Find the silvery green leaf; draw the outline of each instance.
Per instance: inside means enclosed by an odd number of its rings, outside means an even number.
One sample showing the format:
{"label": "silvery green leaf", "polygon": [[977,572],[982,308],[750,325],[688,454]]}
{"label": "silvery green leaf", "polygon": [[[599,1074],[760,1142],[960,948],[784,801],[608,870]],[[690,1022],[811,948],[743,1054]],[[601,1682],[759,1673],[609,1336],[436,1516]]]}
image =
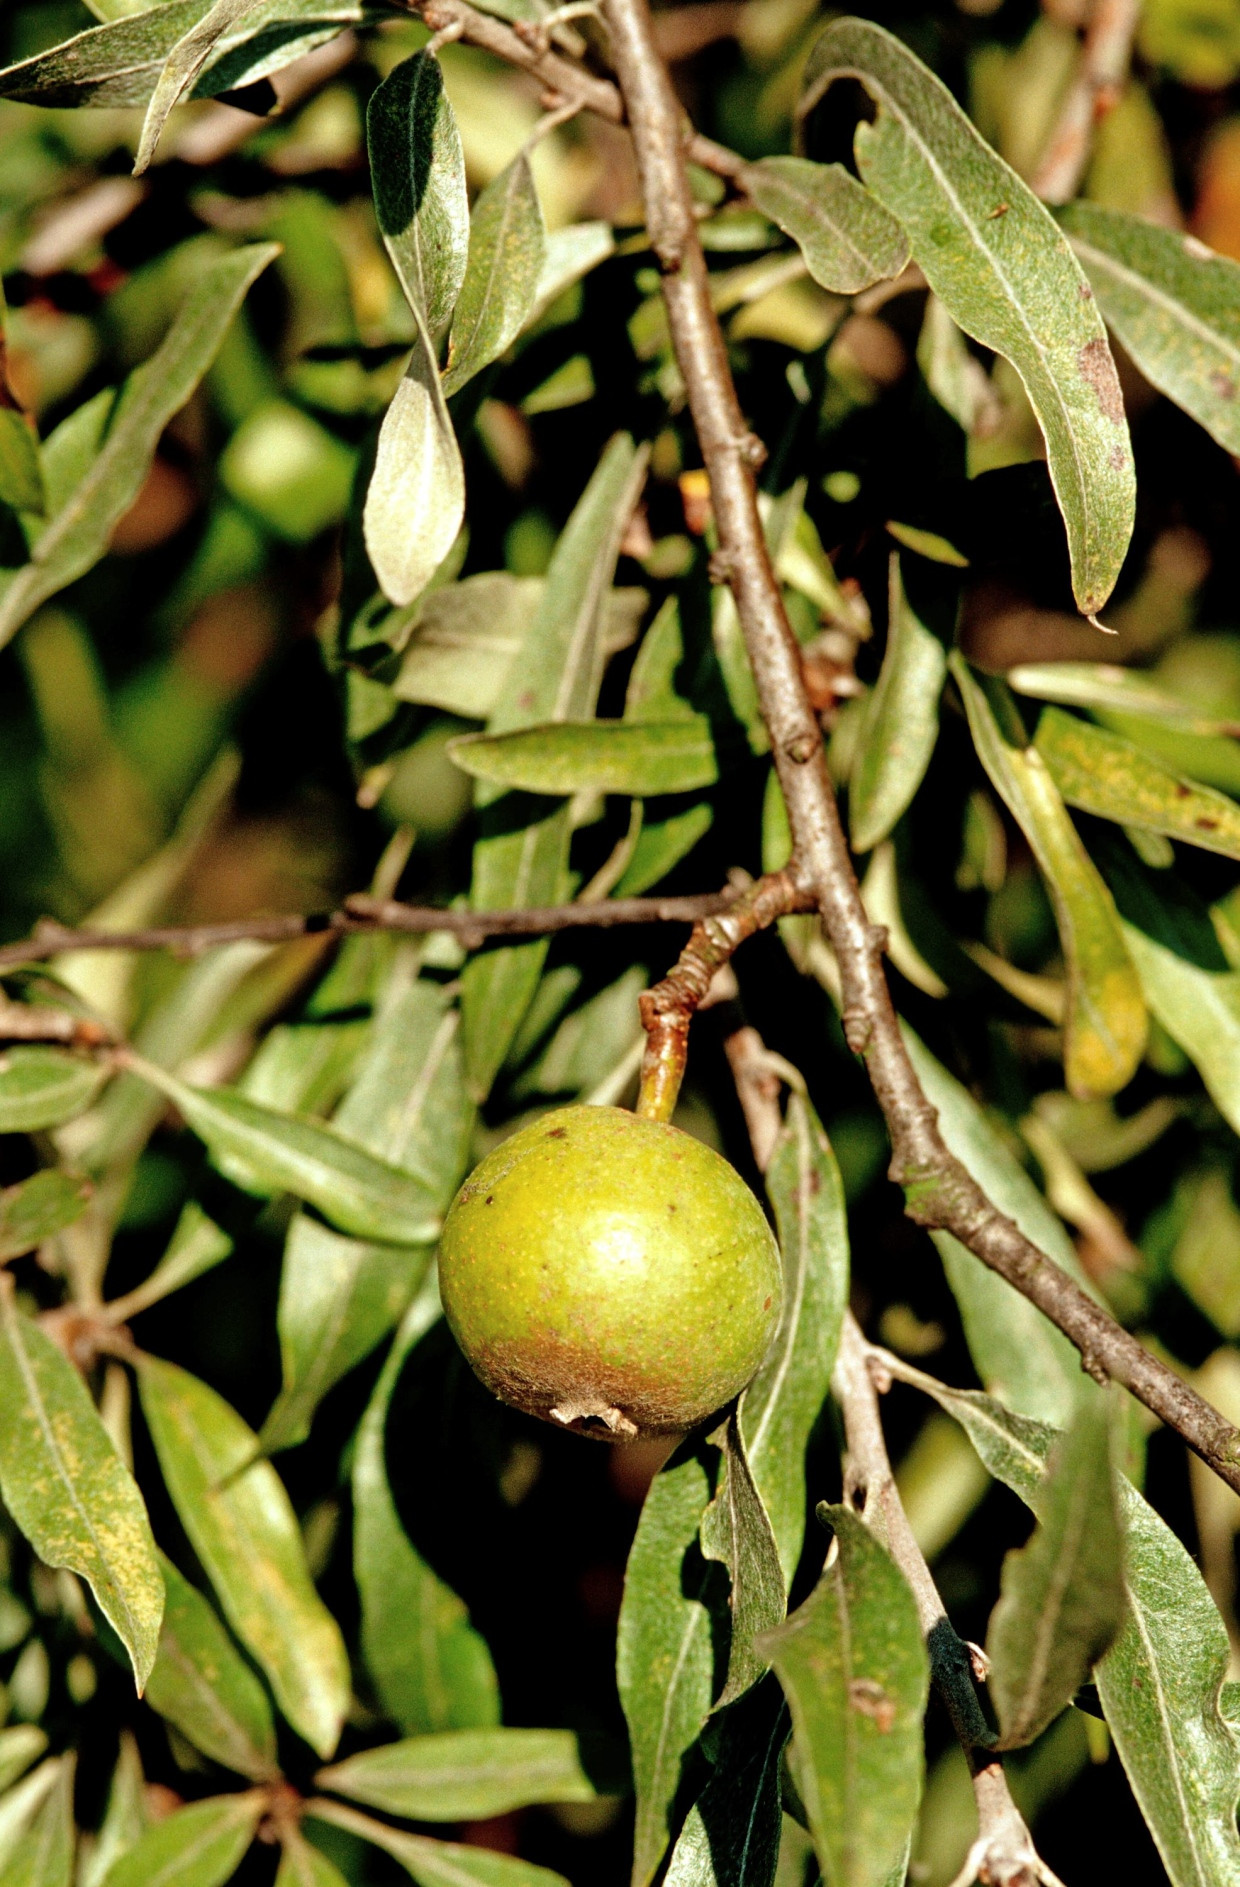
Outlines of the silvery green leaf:
{"label": "silvery green leaf", "polygon": [[1083,200],[1066,206],[1059,218],[1088,276],[1104,317],[1147,379],[1202,424],[1228,452],[1240,452],[1240,417],[1235,410],[1240,388],[1240,265],[1177,230],[1159,227],[1140,217]]}
{"label": "silvery green leaf", "polygon": [[288,1495],[270,1463],[259,1457],[258,1439],[237,1413],[204,1383],[170,1363],[144,1355],[138,1375],[142,1406],[172,1501],[232,1627],[265,1672],[285,1717],[323,1758],[334,1752],[350,1696],[348,1660],[339,1628],[315,1592],[306,1564],[301,1534]]}
{"label": "silvery green leaf", "polygon": [[367,1152],[365,1148],[329,1126],[262,1107],[232,1090],[194,1088],[136,1056],[131,1064],[137,1074],[173,1101],[188,1125],[204,1140],[216,1158],[228,1163],[240,1182],[261,1192],[288,1191],[316,1206],[337,1227],[358,1237],[409,1245],[423,1245],[437,1236],[441,1215],[424,1183]]}
{"label": "silvery green leaf", "polygon": [[87,1181],[56,1168],[45,1168],[16,1185],[0,1190],[0,1261],[8,1260],[32,1250],[44,1240],[75,1222],[85,1210],[94,1190]]}
{"label": "silvery green leaf", "polygon": [[444,377],[444,395],[451,395],[505,352],[527,323],[538,292],[545,255],[545,227],[527,155],[522,151],[477,197],[470,223],[468,264],[453,316],[448,370]]}
{"label": "silvery green leaf", "polygon": [[823,164],[792,156],[774,156],[745,166],[738,181],[756,206],[799,245],[812,278],[830,292],[853,295],[880,280],[898,275],[909,260],[909,242],[896,218],[840,164]]}
{"label": "silvery green leaf", "polygon": [[56,1126],[85,1111],[97,1094],[107,1072],[97,1063],[56,1048],[33,1044],[6,1047],[0,1054],[0,1133],[33,1132]]}
{"label": "silvery green leaf", "polygon": [[415,312],[418,330],[410,360],[381,426],[375,463],[366,496],[363,524],[367,552],[384,594],[395,604],[407,604],[422,592],[453,547],[464,517],[465,485],[460,450],[445,402],[434,352],[421,316]]}
{"label": "silvery green leaf", "polygon": [[[1128,1621],[1094,1674],[1107,1721],[1134,1791],[1174,1887],[1213,1887],[1236,1876],[1240,1863],[1236,1818],[1240,1773],[1235,1738],[1221,1708],[1229,1651],[1226,1629],[1197,1566],[1170,1529],[1128,1481],[1119,1479]],[[1052,1427],[1013,1414],[992,1398],[953,1390],[919,1375],[919,1383],[965,1426],[986,1467],[1041,1515],[1045,1466],[1057,1437]],[[985,1355],[973,1349],[980,1375],[988,1381]]]}
{"label": "silvery green leaf", "polygon": [[137,1743],[131,1731],[122,1729],[117,1762],[113,1773],[103,1820],[89,1852],[79,1864],[78,1887],[103,1887],[112,1865],[137,1842],[149,1824],[145,1798],[145,1781]]}
{"label": "silvery green leaf", "polygon": [[702,1451],[681,1449],[655,1477],[648,1491],[628,1561],[617,1638],[617,1682],[628,1726],[636,1801],[632,1887],[648,1887],[668,1845],[672,1804],[680,1783],[684,1757],[696,1740],[711,1706],[713,1667],[711,1613],[705,1594],[710,1571],[698,1548],[699,1528],[713,1489]]}
{"label": "silvery green leaf", "polygon": [[309,1842],[297,1831],[293,1831],[284,1841],[275,1887],[349,1887],[349,1883],[327,1856]]}
{"label": "silvery green leaf", "polygon": [[197,1203],[191,1199],[183,1208],[164,1256],[149,1276],[123,1299],[123,1312],[112,1311],[126,1320],[201,1276],[227,1258],[233,1250],[233,1241],[211,1220]]}
{"label": "silvery green leaf", "polygon": [[528,1861],[507,1854],[474,1846],[440,1841],[398,1830],[336,1802],[317,1797],[308,1807],[310,1817],[361,1836],[397,1860],[420,1887],[569,1887],[563,1876]]}
{"label": "silvery green leaf", "polygon": [[1040,718],[1034,742],[1065,802],[1096,816],[1152,831],[1231,858],[1240,858],[1240,808],[1231,797],[1194,781],[1122,737],[1053,706],[1046,708]]}
{"label": "silvery green leaf", "polygon": [[278,1773],[274,1722],[265,1691],[230,1639],[208,1602],[163,1554],[160,1558],[167,1597],[158,1650],[146,1692],[146,1701],[204,1753],[231,1770],[256,1780],[272,1780]]}
{"label": "silvery green leaf", "polygon": [[532,793],[567,796],[583,791],[639,796],[680,793],[712,785],[718,780],[718,762],[709,721],[703,715],[660,723],[645,720],[564,722],[495,734],[464,735],[450,743],[449,752],[455,764],[476,779]]}
{"label": "silvery green leaf", "polygon": [[[621,538],[644,481],[646,458],[627,435],[617,435],[610,443],[553,552],[542,597],[488,725],[488,734],[501,734],[542,722],[581,719],[594,711],[603,669],[605,609]],[[554,901],[561,893],[570,835],[566,808],[544,799],[512,800],[485,786],[478,794],[481,835],[475,846],[471,900],[476,908],[508,908]],[[467,1086],[478,1102],[489,1092],[534,993],[547,950],[546,940],[477,952],[467,965],[461,983]]]}
{"label": "silvery green leaf", "polygon": [[1152,1015],[1195,1064],[1211,1098],[1235,1133],[1240,1133],[1240,971],[1207,967],[1171,946],[1169,938],[1152,936],[1134,923],[1124,922],[1124,935]]}
{"label": "silvery green leaf", "polygon": [[392,1393],[407,1355],[440,1315],[436,1290],[428,1283],[411,1306],[396,1337],[358,1432],[353,1461],[354,1570],[361,1602],[361,1641],[364,1658],[383,1708],[406,1735],[495,1725],[499,1717],[498,1683],[485,1642],[471,1626],[465,1606],[416,1552],[402,1527],[387,1478],[384,1431]]}
{"label": "silvery green leaf", "polygon": [[466,272],[469,244],[469,211],[463,154],[455,117],[444,89],[439,63],[432,53],[420,52],[396,66],[371,96],[367,114],[367,132],[376,214],[383,239],[412,311],[426,330],[427,373],[436,371],[436,350],[447,328]]}
{"label": "silvery green leaf", "polygon": [[46,506],[46,493],[40,458],[38,437],[21,413],[9,407],[0,407],[0,501],[15,510],[43,516]]}
{"label": "silvery green leaf", "polygon": [[115,1864],[107,1878],[106,1887],[225,1887],[251,1844],[267,1804],[263,1791],[256,1790],[208,1798],[178,1809],[156,1823]]}
{"label": "silvery green leaf", "polygon": [[68,1755],[62,1759],[51,1787],[4,1866],[4,1887],[72,1887],[77,1836],[73,1812],[75,1756]]}
{"label": "silvery green leaf", "polygon": [[720,1562],[727,1568],[731,1586],[731,1634],[727,1680],[714,1708],[720,1709],[742,1696],[769,1668],[767,1660],[757,1648],[757,1639],[782,1621],[786,1611],[786,1591],[777,1542],[762,1497],[751,1470],[737,1412],[733,1411],[727,1422],[709,1438],[721,1450],[722,1459],[716,1493],[702,1516],[700,1535],[703,1557]]}
{"label": "silvery green leaf", "polygon": [[1008,670],[1005,677],[1014,692],[1041,700],[1134,715],[1202,736],[1235,736],[1240,733],[1240,721],[1204,714],[1194,703],[1172,693],[1139,671],[1110,664],[1078,662],[1025,663]]}
{"label": "silvery green leaf", "polygon": [[876,121],[858,126],[855,149],[862,180],[903,226],[913,254],[935,293],[964,332],[1010,361],[1020,375],[1046,439],[1049,470],[1067,529],[1076,599],[1083,614],[1093,615],[1104,605],[1116,581],[1133,528],[1135,479],[1121,391],[1097,304],[1064,234],[1021,178],[985,143],[941,81],[897,38],[873,22],[843,17],[829,25],[809,55],[799,113],[810,112],[835,77],[858,77],[879,106]]}
{"label": "silvery green leaf", "polygon": [[923,779],[938,736],[938,704],[947,670],[947,656],[939,639],[918,620],[905,595],[898,558],[893,555],[890,566],[888,634],[880,676],[868,703],[849,786],[849,825],[853,849],[866,853],[887,837],[909,806]]}
{"label": "silvery green leaf", "polygon": [[1135,1071],[1145,1047],[1148,1025],[1145,1002],[1110,893],[1075,829],[1044,758],[1028,739],[1002,683],[976,677],[958,651],[950,659],[951,671],[962,693],[977,753],[992,783],[1029,842],[1053,905],[1067,970],[1067,1009],[1064,1026],[1064,1065],[1066,1086],[1078,1099],[1111,1094],[1125,1086]]}
{"label": "silvery green leaf", "polygon": [[786,1587],[790,1587],[803,1544],[806,1507],[805,1452],[809,1437],[828,1393],[849,1286],[849,1245],[843,1184],[831,1145],[809,1101],[794,1092],[789,1100],[786,1121],[767,1168],[765,1184],[775,1212],[784,1273],[784,1291],[780,1322],[764,1363],[740,1401],[740,1420],[751,1471],[764,1503],[778,1547]]}
{"label": "silvery green leaf", "polygon": [[157,444],[170,419],[184,406],[217,354],[226,333],[252,282],[279,252],[275,244],[251,244],[204,267],[156,353],[128,376],[116,400],[101,451],[64,502],[51,516],[35,538],[29,562],[13,576],[0,598],[0,646],[7,641],[40,604],[93,566],[105,554],[113,527],[132,505],[148,473]]}
{"label": "silvery green leaf", "polygon": [[[264,1426],[261,1439],[269,1453],[304,1440],[318,1402],[400,1319],[423,1278],[431,1257],[430,1245],[403,1248],[346,1238],[302,1214],[290,1227],[282,1273],[278,1320],[284,1376],[283,1389]],[[338,1133],[425,1185],[440,1211],[445,1211],[465,1171],[474,1112],[463,1089],[457,1009],[438,984],[419,978],[381,1005],[370,1050],[332,1122]]]}
{"label": "silvery green leaf", "polygon": [[[0,72],[0,96],[48,107],[145,107],[173,46],[206,14],[212,0],[163,0],[162,4],[113,10],[106,22]],[[258,0],[252,16],[240,21],[236,32],[226,34],[193,88],[195,96],[209,96],[258,81],[353,24],[378,15],[379,9],[363,0]]]}
{"label": "silvery green leaf", "polygon": [[1123,1546],[1112,1459],[1111,1407],[1105,1397],[1082,1403],[1049,1457],[1039,1496],[1039,1524],[1029,1542],[1004,1558],[1001,1596],[992,1614],[987,1639],[990,1692],[1000,1724],[1000,1748],[1014,1748],[1032,1742],[1071,1701],[1118,1634],[1124,1618]]}
{"label": "silvery green leaf", "polygon": [[806,1809],[824,1878],[835,1887],[884,1887],[902,1861],[921,1797],[923,1770],[923,1718],[928,1692],[929,1666],[915,1601],[902,1573],[853,1510],[841,1505],[823,1509],[834,1530],[839,1549],[808,1600],[761,1643],[788,1697],[795,1729],[789,1764]]}
{"label": "silvery green leaf", "polygon": [[48,1740],[44,1731],[34,1725],[16,1725],[0,1731],[0,1794],[6,1792],[46,1750]]}
{"label": "silvery green leaf", "polygon": [[164,1603],[164,1588],[144,1503],[129,1470],[120,1459],[78,1371],[55,1341],[15,1309],[11,1286],[0,1293],[0,1488],[9,1513],[47,1565],[75,1572],[88,1581],[102,1609],[128,1651],[140,1692],[154,1662]]}
{"label": "silvery green leaf", "polygon": [[590,221],[547,232],[545,236],[543,263],[528,321],[532,323],[564,292],[614,253],[615,241],[610,224],[600,221]]}
{"label": "silvery green leaf", "polygon": [[257,0],[214,0],[203,15],[170,49],[150,98],[140,136],[134,164],[134,175],[141,175],[148,169],[164,126],[173,108],[191,88],[219,43],[245,16],[255,11]]}
{"label": "silvery green leaf", "polygon": [[662,820],[644,821],[631,857],[615,889],[616,896],[639,896],[658,883],[687,855],[712,826],[714,814],[711,804],[702,803]]}
{"label": "silvery green leaf", "polygon": [[781,1759],[790,1731],[788,1711],[778,1685],[769,1679],[728,1711],[721,1721],[717,1743],[712,1746],[712,1775],[685,1819],[664,1876],[665,1887],[775,1887],[781,1828]]}
{"label": "silvery green leaf", "polygon": [[570,1731],[494,1727],[425,1734],[366,1750],[318,1773],[317,1786],[400,1817],[418,1821],[459,1821],[490,1818],[533,1803],[594,1801],[597,1792],[582,1767],[575,1735]]}

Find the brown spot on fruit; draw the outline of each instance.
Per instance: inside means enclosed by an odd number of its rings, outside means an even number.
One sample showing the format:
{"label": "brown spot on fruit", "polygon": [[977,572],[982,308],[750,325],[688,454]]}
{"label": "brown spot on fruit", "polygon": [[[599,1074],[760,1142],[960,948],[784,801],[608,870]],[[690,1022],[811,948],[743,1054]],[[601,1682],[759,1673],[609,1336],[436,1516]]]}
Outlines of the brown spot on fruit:
{"label": "brown spot on fruit", "polygon": [[1080,373],[1094,391],[1103,415],[1116,424],[1123,424],[1125,415],[1122,395],[1116,369],[1106,339],[1097,336],[1078,351],[1077,362]]}

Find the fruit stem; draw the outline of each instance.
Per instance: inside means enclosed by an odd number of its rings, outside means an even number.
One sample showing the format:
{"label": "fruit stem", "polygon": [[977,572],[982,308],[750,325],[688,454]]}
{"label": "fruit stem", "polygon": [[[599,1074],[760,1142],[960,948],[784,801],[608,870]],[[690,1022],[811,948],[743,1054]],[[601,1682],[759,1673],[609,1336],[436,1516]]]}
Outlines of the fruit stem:
{"label": "fruit stem", "polygon": [[791,867],[756,880],[743,890],[726,912],[699,920],[671,972],[639,998],[641,1019],[647,1035],[636,1113],[646,1118],[669,1122],[675,1109],[687,1061],[689,1031],[692,1018],[706,1000],[715,977],[745,940],[785,915],[816,908],[812,894],[806,892]]}

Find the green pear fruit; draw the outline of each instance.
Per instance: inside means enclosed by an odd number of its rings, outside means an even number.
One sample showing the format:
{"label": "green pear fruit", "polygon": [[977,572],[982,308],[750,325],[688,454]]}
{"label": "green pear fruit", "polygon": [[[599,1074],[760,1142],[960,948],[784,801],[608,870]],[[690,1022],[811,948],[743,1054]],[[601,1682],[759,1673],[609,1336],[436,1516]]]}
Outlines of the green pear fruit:
{"label": "green pear fruit", "polygon": [[762,1209],[739,1175],[719,1154],[673,1126],[611,1107],[575,1106],[552,1111],[503,1142],[477,1166],[454,1200],[443,1229],[439,1260],[441,1293],[448,1323],[480,1380],[508,1404],[580,1433],[618,1441],[687,1431],[742,1391],[758,1370],[779,1319],[782,1278],[778,1248]]}

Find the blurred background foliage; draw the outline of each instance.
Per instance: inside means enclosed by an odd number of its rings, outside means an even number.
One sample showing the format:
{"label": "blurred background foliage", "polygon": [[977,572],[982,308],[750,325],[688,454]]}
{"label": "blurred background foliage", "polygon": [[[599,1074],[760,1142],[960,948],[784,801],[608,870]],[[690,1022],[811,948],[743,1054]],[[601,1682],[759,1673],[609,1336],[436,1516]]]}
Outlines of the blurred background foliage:
{"label": "blurred background foliage", "polygon": [[[152,352],[199,260],[244,238],[281,242],[196,395],[165,432],[149,477],[99,566],[62,593],[0,655],[0,924],[18,938],[41,917],[126,924],[318,910],[369,882],[415,901],[451,901],[468,887],[472,792],[444,745],[477,719],[393,691],[391,673],[340,655],[341,527],[412,333],[375,226],[363,136],[368,94],[427,34],[395,19],[308,56],[283,114],[266,121],[213,101],[180,110],[147,177],[130,177],[139,114],[0,105],[0,258],[8,307],[7,377],[42,433]],[[1027,847],[977,777],[962,720],[948,713],[928,782],[895,839],[904,950],[894,958],[901,1005],[938,1054],[989,1099],[1008,1141],[1072,1226],[1083,1263],[1114,1306],[1240,1419],[1240,1233],[1235,1140],[1161,1030],[1122,1103],[1073,1101],[1062,1089],[1054,1033],[958,949],[963,937],[1037,977],[1058,972],[1055,924]],[[702,175],[703,228],[744,407],[771,449],[763,485],[775,495],[803,480],[809,546],[883,622],[890,520],[947,538],[970,558],[961,639],[982,666],[1099,655],[1072,604],[1062,540],[1027,403],[1003,367],[987,390],[992,422],[968,436],[931,396],[917,366],[920,296],[859,313],[812,283],[753,210],[710,207],[720,187]],[[619,426],[653,442],[646,502],[625,543],[618,582],[656,603],[675,593],[704,688],[719,690],[692,446],[622,134],[582,116],[539,143],[533,165],[549,229],[596,218],[616,227],[616,248],[456,403],[471,502],[459,570],[537,578],[603,444]],[[591,1449],[498,1407],[476,1386],[439,1325],[398,1379],[389,1432],[389,1468],[404,1525],[491,1647],[507,1723],[569,1726],[623,1746],[612,1666],[624,1560],[657,1452]],[[1208,714],[1240,719],[1240,538],[1234,461],[1122,362],[1139,470],[1139,526],[1112,614],[1122,650]],[[187,1133],[153,1121],[137,1138],[108,1281],[123,1292],[147,1276],[192,1196],[235,1242],[233,1258],[134,1319],[141,1344],[203,1376],[259,1429],[281,1390],[276,1311],[287,1212],[230,1187]],[[852,1213],[856,1308],[884,1343],[954,1381],[972,1380],[958,1317],[932,1253],[883,1177],[886,1138],[826,996],[765,936],[738,960],[742,1002],[771,1047],[801,1066],[841,1162]],[[1084,189],[1094,200],[1177,226],[1240,259],[1240,0],[1146,0],[1134,76],[1100,130]],[[198,1015],[183,996],[200,969],[163,957],[65,959],[60,971],[135,1033],[178,1014],[181,1073],[278,1090],[279,1042],[318,1019],[336,1030],[304,1109],[332,1109],[366,1040],[372,994],[407,946],[377,942],[333,972],[315,941],[232,954]],[[99,1644],[73,1580],[46,1572],[10,1527],[0,1533],[0,1714],[81,1749],[80,1811],[99,1820],[122,1729],[136,1735],[153,1803],[210,1791],[208,1760],[134,1700],[130,1677]],[[1078,57],[1077,0],[945,0],[873,10],[942,75],[1016,170],[1031,172]],[[655,931],[556,939],[538,1000],[477,1131],[478,1150],[513,1116],[631,1072],[637,989],[667,966],[674,939]],[[814,0],[703,0],[659,13],[660,37],[697,126],[749,156],[787,150],[800,67],[825,16]],[[981,1640],[1002,1554],[1028,1527],[1015,1498],[988,1480],[956,1426],[896,1388],[888,1409],[903,1496],[957,1625]],[[1011,1771],[1045,1860],[1067,1877],[1163,1878],[1100,1721],[1071,1710]],[[355,1432],[381,1365],[372,1354],[332,1389],[282,1466],[324,1596],[355,1640],[347,1487]],[[604,1886],[627,1878],[628,1807],[611,1797],[469,1825],[464,1835]],[[1205,1569],[1240,1654],[1235,1598],[1240,1503],[1160,1433],[1150,1440],[1146,1489]],[[475,191],[507,164],[540,116],[536,88],[475,50],[451,44],[441,58]],[[701,808],[668,889],[704,889],[761,866],[764,758],[744,744]],[[913,1878],[945,1885],[963,1860],[972,1818],[964,1761],[932,1709],[930,1774]],[[715,1019],[698,1023],[680,1119],[756,1180]],[[0,52],[12,63],[93,23],[77,0],[4,0]],[[1164,732],[1139,731],[1195,777],[1240,791],[1240,750],[1223,737]],[[1233,963],[1240,946],[1233,865],[1199,852],[1179,855],[1180,877],[1215,911]],[[613,855],[628,805],[582,804],[572,862],[583,883]],[[910,557],[906,577],[926,620],[946,629],[954,594],[936,562]],[[379,1854],[338,1835],[336,1860],[356,1883],[399,1878]],[[0,1138],[0,1182],[32,1170],[28,1138]],[[621,648],[604,679],[603,712],[619,712],[632,657]],[[146,1472],[157,1538],[181,1541],[175,1514]],[[420,959],[446,982],[462,956],[439,940]],[[31,1258],[19,1278],[36,1304],[57,1294]],[[820,626],[812,580],[793,599],[808,637]],[[822,1436],[819,1492],[836,1496],[834,1442]],[[256,1849],[237,1879],[269,1880],[276,1860]],[[848,707],[833,730],[833,763],[847,772]],[[856,668],[872,682],[878,659],[863,638]],[[378,1700],[362,1695],[356,1726],[374,1724]]]}

